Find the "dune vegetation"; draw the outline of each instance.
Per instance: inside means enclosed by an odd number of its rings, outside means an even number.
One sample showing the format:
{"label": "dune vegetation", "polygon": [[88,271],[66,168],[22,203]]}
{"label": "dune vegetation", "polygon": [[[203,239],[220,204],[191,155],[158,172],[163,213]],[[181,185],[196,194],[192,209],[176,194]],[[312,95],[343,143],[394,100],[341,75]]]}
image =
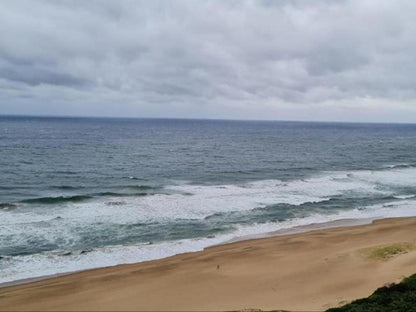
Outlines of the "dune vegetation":
{"label": "dune vegetation", "polygon": [[[416,274],[406,278],[401,282],[397,284],[393,284],[379,288],[373,294],[366,298],[356,300],[342,307],[329,309],[327,312],[403,312],[409,312],[416,311]],[[376,254],[383,256],[385,252],[377,252]]]}

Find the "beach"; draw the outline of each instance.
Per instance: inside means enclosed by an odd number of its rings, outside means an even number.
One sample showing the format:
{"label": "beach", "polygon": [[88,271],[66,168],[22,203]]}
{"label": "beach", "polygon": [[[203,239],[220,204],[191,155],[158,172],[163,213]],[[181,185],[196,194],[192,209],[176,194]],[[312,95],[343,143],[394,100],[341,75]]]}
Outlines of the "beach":
{"label": "beach", "polygon": [[412,311],[416,306],[416,95],[413,61],[416,49],[416,2],[412,1],[254,1],[176,1],[174,6],[166,1],[32,1],[0,0],[0,307],[0,311],[139,311],[168,312],[215,311],[263,312],[280,311],[371,312]]}
{"label": "beach", "polygon": [[247,309],[307,311],[320,311],[369,295],[377,288],[387,284],[400,281],[403,277],[416,273],[416,217],[375,220],[372,224],[321,229],[303,233],[248,240],[210,247],[198,252],[181,254],[160,260],[90,270],[28,283],[0,288],[0,310],[14,310],[105,311],[221,311]]}

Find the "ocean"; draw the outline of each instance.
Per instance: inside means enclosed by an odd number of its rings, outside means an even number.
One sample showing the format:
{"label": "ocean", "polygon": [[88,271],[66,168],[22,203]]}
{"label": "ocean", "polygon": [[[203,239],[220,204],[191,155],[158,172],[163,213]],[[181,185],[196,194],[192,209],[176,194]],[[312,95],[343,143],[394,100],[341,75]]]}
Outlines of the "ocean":
{"label": "ocean", "polygon": [[317,223],[346,219],[364,219],[416,215],[416,124],[377,124],[158,119],[20,117],[0,116],[0,282],[5,282],[126,263],[143,261],[201,249],[237,238]]}

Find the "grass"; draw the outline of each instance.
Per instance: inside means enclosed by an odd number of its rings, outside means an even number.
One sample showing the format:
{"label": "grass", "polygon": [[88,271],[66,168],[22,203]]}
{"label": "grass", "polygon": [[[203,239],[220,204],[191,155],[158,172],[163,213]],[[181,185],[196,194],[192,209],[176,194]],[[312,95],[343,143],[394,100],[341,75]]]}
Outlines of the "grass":
{"label": "grass", "polygon": [[[329,309],[327,312],[416,312],[416,274],[406,278],[400,284],[394,284],[377,289],[374,293],[367,298],[356,300],[342,307]],[[383,256],[384,252],[380,252],[379,255]]]}
{"label": "grass", "polygon": [[387,260],[397,255],[406,253],[414,249],[416,245],[408,243],[396,243],[394,244],[385,245],[368,248],[361,250],[361,254],[365,257],[372,260],[377,260],[382,261]]}

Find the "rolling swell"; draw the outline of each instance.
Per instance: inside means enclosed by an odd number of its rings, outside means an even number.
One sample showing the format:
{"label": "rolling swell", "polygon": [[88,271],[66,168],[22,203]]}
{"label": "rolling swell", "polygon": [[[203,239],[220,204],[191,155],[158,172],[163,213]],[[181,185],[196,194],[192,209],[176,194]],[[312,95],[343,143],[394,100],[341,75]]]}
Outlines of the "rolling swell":
{"label": "rolling swell", "polygon": [[415,168],[415,164],[397,164],[393,165],[390,165],[386,166],[387,171],[389,169],[400,169],[411,168]]}
{"label": "rolling swell", "polygon": [[137,190],[155,190],[160,189],[160,187],[144,185],[127,185],[126,187],[130,189]]}
{"label": "rolling swell", "polygon": [[81,187],[66,185],[63,185],[59,186],[54,186],[51,188],[62,190],[75,190],[80,188]]}
{"label": "rolling swell", "polygon": [[38,204],[55,204],[71,202],[79,202],[88,200],[94,197],[87,195],[75,195],[73,196],[67,196],[47,197],[32,198],[30,199],[22,200],[21,203]]}
{"label": "rolling swell", "polygon": [[[105,192],[101,192],[86,194],[82,194],[67,196],[55,196],[43,197],[31,198],[23,200],[17,203],[30,204],[43,204],[48,205],[66,203],[75,203],[87,201],[95,198],[106,197],[139,197],[151,195],[155,193],[149,192],[134,192],[130,193],[114,192],[109,191]],[[18,205],[15,203],[0,203],[0,209],[12,208]]]}
{"label": "rolling swell", "polygon": [[96,197],[137,197],[151,195],[151,193],[144,192],[132,193],[126,193],[108,192],[100,192],[98,193],[94,193],[93,196]]}
{"label": "rolling swell", "polygon": [[405,198],[413,198],[415,197],[385,196],[372,196],[351,198],[346,196],[341,195],[339,196],[334,196],[324,200],[316,202],[306,202],[298,205],[285,203],[280,203],[268,205],[261,207],[254,208],[248,211],[238,212],[240,211],[222,212],[218,212],[208,215],[203,219],[207,222],[218,222],[232,224],[242,224],[249,225],[258,223],[275,222],[282,222],[290,219],[303,218],[312,214],[332,214],[338,211],[344,211],[354,209],[360,210],[373,205],[380,204],[399,202]]}

